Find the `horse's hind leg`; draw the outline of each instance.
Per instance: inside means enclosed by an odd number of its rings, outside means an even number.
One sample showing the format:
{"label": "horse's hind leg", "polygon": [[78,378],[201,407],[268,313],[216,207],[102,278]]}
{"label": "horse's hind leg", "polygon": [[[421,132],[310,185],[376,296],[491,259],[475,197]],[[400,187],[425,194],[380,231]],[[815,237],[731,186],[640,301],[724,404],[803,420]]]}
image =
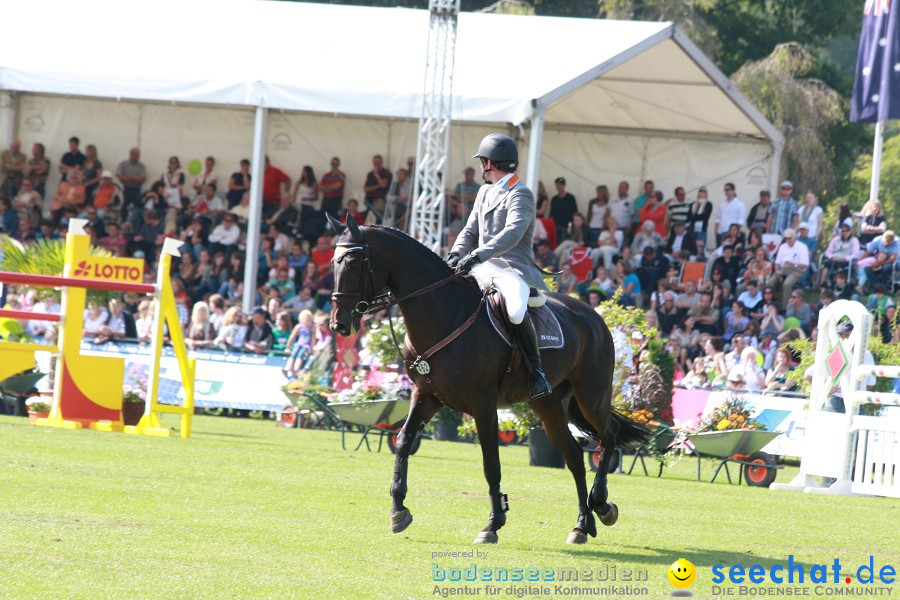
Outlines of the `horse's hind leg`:
{"label": "horse's hind leg", "polygon": [[604,450],[601,462],[595,475],[595,479],[589,497],[588,504],[597,514],[602,524],[608,526],[614,525],[618,517],[618,509],[616,505],[608,502],[608,492],[607,481],[610,462],[616,447],[616,432],[618,425],[611,420],[610,425],[601,436],[601,443]]}
{"label": "horse's hind leg", "polygon": [[618,518],[618,509],[616,505],[608,502],[608,493],[607,480],[610,461],[615,450],[618,431],[618,425],[612,417],[612,390],[611,371],[608,379],[598,374],[599,370],[584,370],[579,378],[574,381],[574,395],[582,414],[598,433],[604,452],[598,469],[596,473],[594,483],[588,496],[588,505],[597,515],[603,525],[612,526]]}
{"label": "horse's hind leg", "polygon": [[585,470],[583,450],[572,435],[568,427],[566,415],[560,397],[567,397],[571,392],[567,385],[563,390],[559,385],[552,396],[531,403],[532,407],[543,423],[544,429],[550,440],[563,454],[568,468],[574,477],[577,491],[579,515],[576,524],[566,542],[578,544],[586,543],[588,535],[595,537],[597,533],[595,519],[588,505],[588,498],[585,480]]}
{"label": "horse's hind leg", "polygon": [[391,528],[394,533],[398,533],[406,529],[412,523],[412,517],[410,512],[403,504],[407,491],[407,480],[408,460],[411,448],[416,437],[423,426],[431,419],[441,406],[437,398],[429,394],[423,393],[416,389],[413,393],[409,415],[399,433],[396,450],[394,473],[390,491],[392,497]]}

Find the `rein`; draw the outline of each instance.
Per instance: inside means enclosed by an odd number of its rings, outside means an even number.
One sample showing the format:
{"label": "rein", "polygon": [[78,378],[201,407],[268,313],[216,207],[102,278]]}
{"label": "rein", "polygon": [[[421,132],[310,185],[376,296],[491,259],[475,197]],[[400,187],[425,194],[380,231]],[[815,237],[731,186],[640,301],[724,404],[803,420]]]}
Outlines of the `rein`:
{"label": "rein", "polygon": [[463,272],[453,274],[398,299],[391,299],[392,295],[390,292],[378,295],[374,298],[370,306],[365,312],[359,314],[366,314],[388,309],[406,300],[420,296],[439,288],[452,281],[465,275]]}
{"label": "rein", "polygon": [[[389,293],[374,295],[374,277],[369,254],[369,248],[363,232],[359,231],[363,236],[361,243],[351,242],[340,243],[336,246],[345,250],[336,259],[337,263],[351,252],[364,252],[363,270],[361,274],[360,284],[357,292],[333,292],[331,298],[333,302],[351,314],[351,318],[388,309],[404,301],[423,295],[441,287],[465,275],[465,272],[457,272],[450,275],[398,299]],[[473,324],[486,302],[487,293],[485,291],[474,313],[459,327],[420,355],[406,336],[404,345],[407,351],[407,356],[416,356],[411,362],[405,357],[395,333],[392,316],[388,312],[388,320],[393,342],[407,367],[424,376],[431,372],[427,359],[453,341]],[[358,298],[357,303],[350,307],[343,303],[340,298]],[[367,284],[372,290],[371,300],[364,300]],[[430,378],[425,380],[430,384]]]}
{"label": "rein", "polygon": [[[411,362],[405,356],[397,340],[390,313],[387,315],[393,342],[408,368],[413,369],[421,375],[428,375],[431,369],[427,359],[456,339],[473,324],[485,304],[489,292],[484,292],[474,313],[461,325],[447,336],[435,344],[431,348],[420,354],[416,351],[407,335],[404,340],[404,346],[407,351],[407,356],[416,356]],[[426,382],[431,383],[430,379],[426,377]]]}

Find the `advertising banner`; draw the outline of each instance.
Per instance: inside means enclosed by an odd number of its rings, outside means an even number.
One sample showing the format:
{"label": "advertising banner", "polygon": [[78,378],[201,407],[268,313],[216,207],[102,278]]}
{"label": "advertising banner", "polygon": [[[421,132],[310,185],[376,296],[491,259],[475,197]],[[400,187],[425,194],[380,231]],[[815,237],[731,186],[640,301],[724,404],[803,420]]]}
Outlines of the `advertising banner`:
{"label": "advertising banner", "polygon": [[[281,370],[287,357],[278,355],[239,353],[227,353],[219,351],[190,351],[189,356],[197,360],[195,387],[195,406],[202,408],[223,408],[276,411],[283,408],[287,402],[280,389],[285,383]],[[132,364],[150,365],[150,346],[127,343],[110,343],[98,345],[82,341],[81,350],[84,355],[122,357],[126,361],[126,373]],[[162,352],[160,380],[160,403],[182,404],[183,394],[178,365],[173,350],[169,347],[163,347]]]}

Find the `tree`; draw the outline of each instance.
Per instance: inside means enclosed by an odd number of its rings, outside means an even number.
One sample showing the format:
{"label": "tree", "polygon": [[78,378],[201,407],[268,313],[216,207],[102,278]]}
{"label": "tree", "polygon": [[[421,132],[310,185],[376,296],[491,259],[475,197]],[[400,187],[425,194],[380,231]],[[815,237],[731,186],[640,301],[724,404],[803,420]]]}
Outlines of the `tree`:
{"label": "tree", "polygon": [[833,37],[859,25],[856,21],[860,6],[858,0],[601,0],[600,14],[609,18],[662,21],[673,21],[727,74],[732,74],[746,62],[763,58],[778,44],[802,39],[807,46],[824,47]]}
{"label": "tree", "polygon": [[600,0],[600,15],[613,19],[659,21],[672,21],[708,56],[715,61],[719,52],[720,42],[714,27],[706,18],[706,13],[714,9],[721,0]]}
{"label": "tree", "polygon": [[822,195],[832,190],[835,181],[834,156],[829,136],[833,127],[846,119],[845,103],[838,93],[819,80],[803,78],[814,68],[815,58],[798,42],[777,45],[771,55],[759,61],[747,63],[734,75],[733,80],[739,89],[785,136],[785,145],[781,168],[783,172],[789,174],[797,190],[815,189]]}
{"label": "tree", "polygon": [[[883,206],[886,220],[890,229],[895,230],[900,229],[900,202],[897,201],[900,196],[900,130],[896,125],[893,129],[894,136],[889,137],[887,132],[883,147],[879,189],[879,197]],[[859,210],[869,197],[872,168],[872,153],[862,155],[858,158],[856,167],[852,172],[850,178],[850,188],[848,194],[841,200],[851,206],[855,210]]]}

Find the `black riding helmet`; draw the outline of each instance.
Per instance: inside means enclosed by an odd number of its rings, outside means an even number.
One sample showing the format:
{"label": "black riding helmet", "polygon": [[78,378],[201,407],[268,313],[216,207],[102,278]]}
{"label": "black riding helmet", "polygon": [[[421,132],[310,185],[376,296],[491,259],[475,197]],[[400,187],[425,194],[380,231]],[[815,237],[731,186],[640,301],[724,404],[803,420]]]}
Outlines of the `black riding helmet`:
{"label": "black riding helmet", "polygon": [[493,162],[501,169],[507,171],[515,171],[518,165],[518,153],[517,146],[514,140],[508,136],[496,133],[485,136],[481,142],[476,153],[472,158],[484,158]]}

